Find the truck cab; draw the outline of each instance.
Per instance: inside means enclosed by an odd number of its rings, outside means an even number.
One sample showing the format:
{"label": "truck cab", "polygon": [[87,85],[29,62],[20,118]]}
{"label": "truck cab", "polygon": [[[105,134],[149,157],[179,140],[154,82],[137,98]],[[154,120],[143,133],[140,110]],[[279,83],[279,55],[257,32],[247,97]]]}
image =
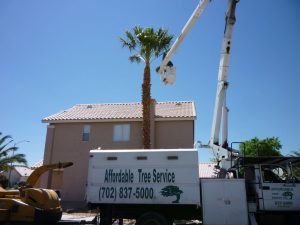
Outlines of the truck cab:
{"label": "truck cab", "polygon": [[260,178],[261,180],[261,186],[256,187],[260,197],[263,199],[259,201],[259,207],[264,210],[271,211],[285,211],[296,210],[300,211],[300,184],[298,179],[290,174],[287,169],[279,165],[266,164],[258,166],[261,174]]}
{"label": "truck cab", "polygon": [[283,212],[300,211],[300,180],[293,173],[293,166],[299,166],[300,162],[300,157],[242,157],[237,160],[238,171],[238,176],[241,176],[245,178],[248,202],[254,202],[256,205],[256,211],[261,212]]}

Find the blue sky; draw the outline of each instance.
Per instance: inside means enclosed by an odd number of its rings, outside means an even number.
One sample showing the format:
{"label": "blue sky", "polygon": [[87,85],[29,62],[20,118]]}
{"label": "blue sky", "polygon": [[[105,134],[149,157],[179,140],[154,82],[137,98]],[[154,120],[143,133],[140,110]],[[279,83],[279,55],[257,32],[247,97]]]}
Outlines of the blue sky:
{"label": "blue sky", "polygon": [[[141,98],[141,89],[143,66],[128,62],[129,51],[122,48],[118,38],[135,25],[140,25],[144,27],[167,28],[171,34],[178,35],[198,3],[198,0],[182,0],[98,1],[94,0],[82,1],[77,0],[51,1],[30,0],[26,1],[2,0],[0,4],[0,65],[1,89],[0,132],[14,136],[15,143],[24,140],[31,141],[18,144],[19,152],[25,153],[30,165],[42,159],[46,134],[46,125],[41,122],[42,118],[81,103],[139,102]],[[234,28],[229,75],[230,85],[226,101],[230,109],[229,120],[229,141],[241,141],[253,138],[279,137],[283,146],[282,153],[287,154],[291,151],[300,149],[300,95],[299,91],[300,75],[300,2],[296,0],[240,0],[236,12],[237,21]],[[195,139],[207,143],[210,135],[215,97],[221,45],[224,28],[224,18],[227,0],[214,0],[209,5],[178,50],[172,61],[177,68],[177,80],[174,86],[165,86],[153,70],[161,63],[160,58],[152,63],[152,96],[159,101],[194,100],[196,105],[197,117],[195,129]],[[200,161],[208,161],[213,155],[203,150],[200,154]]]}

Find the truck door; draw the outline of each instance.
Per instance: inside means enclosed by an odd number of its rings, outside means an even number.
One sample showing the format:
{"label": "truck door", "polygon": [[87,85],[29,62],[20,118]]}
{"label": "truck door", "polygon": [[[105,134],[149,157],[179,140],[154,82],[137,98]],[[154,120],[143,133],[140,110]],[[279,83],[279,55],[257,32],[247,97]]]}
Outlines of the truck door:
{"label": "truck door", "polygon": [[299,181],[295,179],[290,178],[286,169],[278,165],[261,165],[260,169],[261,171],[261,188],[262,192],[260,197],[263,198],[259,201],[260,209],[268,211],[293,211],[300,210],[300,185]]}

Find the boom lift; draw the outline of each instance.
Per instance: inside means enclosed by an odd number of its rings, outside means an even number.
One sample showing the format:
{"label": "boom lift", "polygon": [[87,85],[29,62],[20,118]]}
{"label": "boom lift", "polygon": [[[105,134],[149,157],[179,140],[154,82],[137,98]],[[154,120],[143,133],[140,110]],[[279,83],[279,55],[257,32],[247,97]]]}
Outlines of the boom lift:
{"label": "boom lift", "polygon": [[[197,149],[154,149],[114,150],[91,150],[89,164],[87,184],[87,203],[92,207],[98,207],[100,211],[100,225],[111,225],[114,219],[132,218],[137,220],[136,225],[170,225],[175,220],[201,220],[203,225],[217,224],[222,225],[228,224],[245,225],[270,225],[293,225],[300,221],[300,180],[292,174],[292,165],[300,165],[300,157],[241,157],[228,146],[227,133],[227,122],[228,110],[226,104],[226,93],[228,86],[228,70],[231,46],[233,26],[235,22],[235,10],[238,0],[229,0],[226,15],[226,21],[219,68],[217,90],[210,141],[205,147],[210,148],[221,164],[220,175],[230,175],[225,177],[219,175],[216,179],[208,178],[199,178],[199,165]],[[175,68],[170,60],[182,41],[208,4],[211,0],[201,0],[179,36],[165,57],[163,62],[157,70],[165,84],[171,84],[175,82]],[[221,123],[222,121],[222,142],[219,141]]]}
{"label": "boom lift", "polygon": [[[229,148],[228,143],[228,131],[227,133],[228,126],[227,122],[228,118],[228,108],[226,104],[226,93],[228,86],[228,71],[231,47],[233,26],[234,26],[236,20],[235,15],[235,11],[238,0],[229,0],[226,14],[224,35],[219,66],[217,90],[215,104],[211,135],[208,145],[202,145],[202,147],[208,147],[212,150],[216,158],[220,161],[223,168],[228,169],[230,164],[231,156],[238,153]],[[200,16],[210,1],[211,0],[202,0],[197,7],[183,29],[181,33],[172,46],[165,57],[162,63],[157,70],[158,73],[165,84],[173,84],[175,80],[175,68],[172,63],[169,63],[171,58],[174,54],[182,41]],[[221,123],[222,121],[222,142],[219,141]]]}
{"label": "boom lift", "polygon": [[9,191],[4,189],[0,187],[0,203],[1,207],[0,212],[0,222],[36,222],[44,224],[54,224],[60,220],[62,215],[62,209],[60,203],[60,199],[58,195],[55,191],[50,189],[34,188],[34,186],[42,174],[50,170],[57,169],[61,169],[66,168],[74,164],[71,162],[67,162],[63,163],[59,163],[41,166],[34,170],[30,176],[28,177],[26,186],[22,187],[18,190]]}

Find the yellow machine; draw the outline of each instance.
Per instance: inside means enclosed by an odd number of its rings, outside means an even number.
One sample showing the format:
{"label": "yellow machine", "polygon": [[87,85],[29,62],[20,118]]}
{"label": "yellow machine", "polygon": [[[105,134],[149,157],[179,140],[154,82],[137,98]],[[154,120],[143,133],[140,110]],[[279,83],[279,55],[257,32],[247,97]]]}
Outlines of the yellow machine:
{"label": "yellow machine", "polygon": [[73,165],[73,162],[68,162],[64,163],[58,163],[56,164],[44,165],[34,170],[27,180],[27,185],[24,187],[22,187],[18,190],[6,190],[0,187],[0,222],[34,222],[43,224],[50,223],[54,223],[58,222],[61,218],[62,214],[62,210],[59,196],[55,191],[50,189],[34,188],[33,187],[36,183],[41,175],[45,172],[50,170],[57,169],[65,168]]}

